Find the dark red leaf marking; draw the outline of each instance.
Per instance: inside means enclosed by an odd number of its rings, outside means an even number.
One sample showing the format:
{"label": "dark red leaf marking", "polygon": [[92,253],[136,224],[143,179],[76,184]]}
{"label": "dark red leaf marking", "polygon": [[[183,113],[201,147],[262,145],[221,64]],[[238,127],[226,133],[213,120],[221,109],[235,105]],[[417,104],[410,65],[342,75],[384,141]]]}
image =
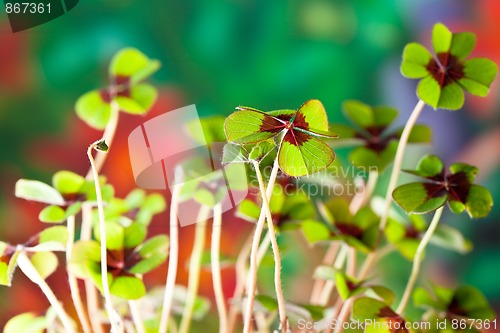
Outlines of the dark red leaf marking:
{"label": "dark red leaf marking", "polygon": [[447,85],[464,77],[463,65],[458,58],[452,55],[448,52],[443,52],[438,54],[437,55],[438,61],[431,59],[427,65],[426,68],[428,71],[438,83],[442,89]]}
{"label": "dark red leaf marking", "polygon": [[119,96],[126,97],[130,97],[131,94],[130,89],[130,77],[126,76],[119,76],[112,77],[112,83],[108,88],[100,90],[99,93],[102,99],[105,103],[109,103],[113,97]]}
{"label": "dark red leaf marking", "polygon": [[274,117],[267,115],[266,114],[262,120],[262,123],[259,129],[260,132],[266,132],[277,133],[281,131],[285,128],[286,128],[286,123],[281,122],[277,119],[275,119],[279,117]]}
{"label": "dark red leaf marking", "polygon": [[449,305],[448,306],[448,314],[451,314],[460,316],[467,317],[468,314],[467,313],[460,305],[456,297],[453,297]]}
{"label": "dark red leaf marking", "polygon": [[300,146],[307,142],[311,136],[307,134],[302,132],[291,129],[284,135],[283,141],[284,141],[296,146]]}
{"label": "dark red leaf marking", "polygon": [[447,180],[449,188],[449,196],[450,200],[457,201],[461,201],[459,202],[465,203],[471,187],[471,184],[465,172],[458,172],[458,173],[447,176]]}
{"label": "dark red leaf marking", "polygon": [[310,130],[310,126],[309,125],[305,118],[305,116],[303,113],[299,112],[297,112],[293,121],[292,128],[294,127],[298,127],[306,130]]}
{"label": "dark red leaf marking", "polygon": [[419,239],[420,235],[420,233],[412,224],[405,229],[405,238],[418,239]]}
{"label": "dark red leaf marking", "polygon": [[8,243],[5,249],[0,257],[0,262],[3,262],[7,264],[8,265],[10,261],[10,260],[15,252],[15,247],[9,244]]}
{"label": "dark red leaf marking", "polygon": [[142,258],[138,252],[134,251],[134,249],[123,249],[121,250],[107,250],[107,262],[108,272],[114,276],[112,277],[123,276],[134,276],[130,271]]}
{"label": "dark red leaf marking", "polygon": [[446,196],[447,193],[445,185],[441,183],[423,183],[424,188],[427,193],[427,199],[435,198],[439,197]]}
{"label": "dark red leaf marking", "polygon": [[358,239],[360,239],[363,233],[363,230],[357,226],[353,224],[341,223],[335,223],[335,225],[340,232],[340,233],[354,237]]}

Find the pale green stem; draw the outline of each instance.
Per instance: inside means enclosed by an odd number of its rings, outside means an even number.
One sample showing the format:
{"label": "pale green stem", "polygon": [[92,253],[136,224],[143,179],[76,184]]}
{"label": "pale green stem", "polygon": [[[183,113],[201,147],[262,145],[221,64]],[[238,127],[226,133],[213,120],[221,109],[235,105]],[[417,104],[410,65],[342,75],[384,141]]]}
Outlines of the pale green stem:
{"label": "pale green stem", "polygon": [[213,286],[219,319],[219,333],[228,333],[228,322],[226,305],[222,287],[222,283],[220,261],[220,248],[221,234],[222,212],[220,203],[214,206],[213,212],[214,212],[211,243],[211,262]]}
{"label": "pale green stem", "polygon": [[405,289],[403,296],[399,305],[396,312],[401,315],[403,315],[408,303],[416,281],[418,277],[425,249],[438,225],[443,211],[444,206],[437,209],[429,226],[418,246],[414,257],[412,269],[411,274]]}
{"label": "pale green stem", "polygon": [[101,265],[102,289],[105,300],[105,305],[111,325],[112,331],[114,333],[123,331],[124,328],[120,317],[113,307],[111,295],[109,288],[107,265],[106,231],[104,208],[99,178],[94,159],[92,155],[92,150],[103,140],[98,140],[90,145],[87,151],[87,154],[92,168],[96,194],[98,212],[100,236],[101,258]]}
{"label": "pale green stem", "polygon": [[68,267],[71,257],[74,243],[75,231],[75,217],[76,216],[72,215],[68,217],[67,221],[68,239],[66,247],[66,264],[69,284],[71,296],[80,322],[84,333],[90,333],[92,332],[90,323],[84,308],[80,294],[77,280]]}
{"label": "pale green stem", "polygon": [[275,283],[275,289],[278,306],[278,311],[280,319],[280,329],[284,332],[288,332],[288,325],[285,306],[285,300],[282,289],[281,282],[281,260],[275,229],[269,204],[269,199],[266,192],[266,188],[264,183],[258,162],[254,162],[254,166],[259,184],[260,192],[263,203],[262,207],[266,213],[268,229],[268,234],[269,232],[274,257],[275,273],[274,277]]}
{"label": "pale green stem", "polygon": [[[86,295],[87,311],[88,311],[93,333],[104,333],[104,331],[99,318],[99,301],[96,289],[92,280],[90,279],[84,279]],[[80,239],[83,241],[87,241],[91,239],[91,228],[92,210],[92,206],[88,203],[82,203],[82,214],[81,235]]]}
{"label": "pale green stem", "polygon": [[201,264],[201,259],[205,243],[205,237],[207,221],[206,220],[211,208],[203,204],[198,214],[197,221],[199,221],[195,226],[195,235],[193,248],[189,264],[189,270],[188,287],[185,305],[179,330],[180,333],[186,333],[190,332],[190,328],[194,307],[199,285]]}
{"label": "pale green stem", "polygon": [[[252,332],[252,320],[254,300],[256,289],[258,264],[257,260],[260,240],[265,223],[265,219],[266,215],[263,209],[262,209],[255,227],[252,243],[250,257],[250,267],[248,275],[247,288],[247,296],[244,316],[244,333],[248,333]],[[279,165],[277,159],[276,159],[273,166],[268,185],[266,194],[271,196],[274,185],[279,169]]]}
{"label": "pale green stem", "polygon": [[409,137],[416,122],[419,116],[424,108],[426,104],[421,100],[419,100],[411,114],[404,128],[400,138],[395,157],[392,171],[386,195],[384,209],[381,217],[381,221],[379,227],[380,232],[383,232],[385,228],[389,214],[392,201],[392,193],[396,187],[400,172],[401,172],[401,167]]}
{"label": "pale green stem", "polygon": [[168,273],[165,285],[164,297],[160,323],[159,333],[166,333],[168,328],[168,322],[169,322],[177,272],[179,247],[178,236],[178,220],[179,198],[181,189],[181,185],[175,184],[172,190],[172,193],[170,209],[170,248],[168,269]]}
{"label": "pale green stem", "polygon": [[[341,245],[339,241],[336,241],[329,245],[322,262],[322,265],[326,265],[328,266],[333,265],[334,261],[338,254]],[[320,279],[315,279],[310,298],[310,304],[314,305],[318,305],[319,299],[324,286],[324,280]]]}
{"label": "pale green stem", "polygon": [[238,255],[235,265],[236,275],[236,284],[232,298],[233,301],[229,308],[228,323],[229,333],[233,333],[235,329],[236,322],[236,318],[240,310],[239,311],[240,300],[242,299],[245,288],[245,283],[247,274],[246,263],[250,255],[251,248],[252,242],[252,232],[245,242],[241,250]]}
{"label": "pale green stem", "polygon": [[[113,99],[110,104],[111,107],[109,120],[104,130],[102,138],[107,144],[109,147],[112,144],[117,128],[119,117],[119,106]],[[98,173],[100,172],[108,155],[106,152],[99,151],[96,155],[95,160],[95,167]],[[91,180],[93,172],[92,169],[89,169],[86,176],[86,180]]]}
{"label": "pale green stem", "polygon": [[133,300],[129,300],[128,302],[133,321],[135,326],[136,330],[137,333],[146,333],[145,327],[142,319],[140,313],[138,305],[138,301]]}
{"label": "pale green stem", "polygon": [[33,282],[38,285],[55,311],[57,315],[60,319],[63,325],[66,332],[71,333],[75,332],[73,325],[70,318],[65,311],[55,295],[49,286],[32,263],[22,248],[17,258],[17,263],[19,267],[28,278]]}
{"label": "pale green stem", "polygon": [[351,311],[352,305],[356,297],[351,297],[345,301],[340,312],[335,324],[336,324],[336,329],[335,327],[334,333],[342,333],[344,329],[344,324],[349,318]]}
{"label": "pale green stem", "polygon": [[[321,306],[326,306],[333,290],[335,285],[335,281],[331,280],[326,281],[317,304]],[[343,243],[335,260],[334,267],[337,270],[341,270],[346,260],[348,253],[349,246],[344,244]]]}

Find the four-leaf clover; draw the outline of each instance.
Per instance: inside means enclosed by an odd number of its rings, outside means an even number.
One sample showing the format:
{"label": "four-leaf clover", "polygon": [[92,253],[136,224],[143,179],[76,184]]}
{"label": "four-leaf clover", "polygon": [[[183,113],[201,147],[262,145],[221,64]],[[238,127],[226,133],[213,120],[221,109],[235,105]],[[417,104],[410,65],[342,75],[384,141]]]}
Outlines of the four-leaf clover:
{"label": "four-leaf clover", "polygon": [[474,34],[469,32],[453,33],[443,24],[438,23],[433,27],[432,41],[435,57],[423,46],[417,43],[410,43],[404,48],[401,70],[402,74],[408,78],[421,79],[417,91],[419,98],[436,109],[440,108],[454,110],[460,109],[464,103],[464,96],[463,89],[474,95],[483,97],[487,95],[490,87],[498,71],[497,65],[489,59],[481,58],[466,59],[475,46],[476,38]]}
{"label": "four-leaf clover", "polygon": [[490,211],[493,204],[493,200],[490,192],[482,186],[473,184],[474,179],[478,172],[477,167],[462,163],[454,163],[450,167],[451,174],[445,174],[444,164],[436,155],[426,155],[419,162],[416,170],[404,171],[419,176],[428,180],[427,182],[416,182],[403,185],[395,189],[393,193],[393,197],[397,204],[403,208],[407,213],[424,213],[435,210],[448,202],[450,209],[455,213],[459,214],[465,210],[472,218],[478,218],[487,216]]}
{"label": "four-leaf clover", "polygon": [[288,175],[295,177],[310,175],[326,168],[335,160],[335,154],[331,148],[316,137],[337,138],[336,134],[328,132],[328,120],[323,104],[318,100],[308,100],[297,110],[279,110],[266,113],[249,107],[238,107],[236,112],[227,117],[225,123],[225,131],[228,142],[242,145],[261,142],[279,136],[279,145],[278,160],[280,168]]}

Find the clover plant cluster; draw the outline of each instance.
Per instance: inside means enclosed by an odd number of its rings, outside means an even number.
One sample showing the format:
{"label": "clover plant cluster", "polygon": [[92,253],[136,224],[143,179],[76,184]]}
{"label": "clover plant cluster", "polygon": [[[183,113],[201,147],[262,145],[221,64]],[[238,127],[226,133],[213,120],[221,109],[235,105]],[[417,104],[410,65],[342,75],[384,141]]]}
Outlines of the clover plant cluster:
{"label": "clover plant cluster", "polygon": [[[445,25],[437,23],[432,32],[433,56],[422,44],[410,43],[404,49],[401,71],[404,76],[421,80],[417,87],[418,103],[403,129],[391,129],[399,111],[389,106],[372,106],[351,99],[343,103],[343,114],[351,125],[329,122],[324,105],[318,99],[310,99],[296,109],[262,111],[252,107],[240,106],[226,118],[216,117],[201,119],[203,133],[198,133],[190,123],[184,129],[201,142],[226,142],[221,156],[226,173],[210,173],[211,162],[199,158],[181,161],[177,167],[169,205],[170,225],[169,235],[150,235],[152,218],[167,209],[163,194],[134,189],[124,198],[116,197],[112,184],[99,174],[113,140],[120,112],[146,114],[157,98],[156,88],[145,82],[159,67],[159,62],[132,48],[119,51],[110,62],[108,86],[84,94],[76,103],[76,114],[91,127],[104,131],[102,138],[91,144],[87,152],[91,168],[86,176],[67,170],[55,172],[51,184],[23,179],[17,181],[15,193],[18,198],[42,203],[39,219],[50,226],[21,244],[0,243],[0,283],[10,287],[16,266],[39,286],[51,305],[45,314],[25,313],[12,318],[4,329],[4,333],[71,332],[192,332],[199,328],[222,332],[343,332],[346,327],[355,332],[410,332],[405,323],[428,321],[431,327],[410,330],[417,332],[481,331],[496,325],[495,315],[484,296],[473,286],[451,287],[417,281],[428,243],[464,254],[472,250],[472,244],[460,231],[440,221],[446,203],[453,214],[465,212],[472,218],[483,218],[489,214],[494,202],[488,189],[474,182],[479,169],[466,163],[452,163],[447,170],[441,159],[434,155],[424,155],[413,170],[400,170],[407,144],[431,144],[431,127],[416,123],[425,105],[438,109],[458,110],[464,103],[464,91],[484,97],[497,73],[497,66],[488,59],[467,59],[476,44],[473,33],[452,33]],[[241,185],[250,185],[252,192],[234,211],[234,215],[253,224],[253,229],[235,259],[220,252],[222,215],[221,203],[228,194],[222,187],[234,165],[244,165],[250,176]],[[287,236],[299,237],[324,256],[310,273],[307,299],[292,299],[286,285],[282,286],[282,253],[288,251],[283,243]],[[413,265],[401,300],[390,286],[376,278],[374,270],[379,260],[395,251]],[[187,265],[179,261],[179,233],[178,216],[181,203],[192,198],[200,205],[191,256]],[[72,304],[61,304],[45,280],[57,269],[60,259],[54,252],[63,252]],[[262,292],[259,270],[268,256],[274,267],[274,292]],[[147,286],[143,277],[169,259],[165,286]],[[212,277],[214,302],[199,295],[201,269],[210,269]],[[229,296],[220,271],[228,266],[235,266],[236,286]],[[385,198],[374,195],[380,173],[391,171]],[[350,183],[357,185],[354,194],[333,195],[327,190]],[[187,286],[176,284],[177,272],[188,266],[189,277]],[[417,176],[420,180],[398,186],[398,177],[403,172]],[[210,251],[204,251],[208,216],[212,216]],[[363,177],[335,172],[340,168],[353,168],[366,171]],[[336,148],[350,149],[347,162],[336,159]],[[413,306],[424,309],[420,317],[406,311],[413,296]],[[363,328],[351,328],[350,321],[364,321],[370,324]],[[464,328],[463,319],[473,323]]]}

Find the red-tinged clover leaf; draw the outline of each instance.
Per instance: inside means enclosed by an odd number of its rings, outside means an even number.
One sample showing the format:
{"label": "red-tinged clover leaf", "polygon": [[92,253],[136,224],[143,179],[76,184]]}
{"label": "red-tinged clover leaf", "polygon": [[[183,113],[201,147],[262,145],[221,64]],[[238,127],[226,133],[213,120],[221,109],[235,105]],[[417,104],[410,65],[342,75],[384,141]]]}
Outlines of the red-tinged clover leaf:
{"label": "red-tinged clover leaf", "polygon": [[450,208],[454,213],[459,214],[465,210],[471,218],[480,218],[488,215],[493,204],[493,200],[489,191],[485,188],[479,185],[473,184],[474,179],[478,171],[475,167],[462,163],[455,163],[450,166],[451,174],[445,174],[443,163],[439,158],[433,155],[427,155],[422,158],[418,165],[417,170],[409,171],[405,171],[427,179],[429,182],[416,182],[403,185],[395,189],[393,193],[393,197],[397,204],[403,208],[407,213],[424,213],[435,210],[448,202]]}
{"label": "red-tinged clover leaf", "polygon": [[17,257],[19,253],[14,246],[0,241],[0,285],[11,286],[12,279],[14,271],[17,266]]}
{"label": "red-tinged clover leaf", "polygon": [[168,237],[164,235],[159,235],[161,236],[156,236],[150,239],[145,243],[137,249],[135,251],[136,259],[137,263],[130,268],[130,272],[136,274],[144,274],[154,269],[163,263],[166,259],[168,255],[169,241]]}
{"label": "red-tinged clover leaf", "polygon": [[129,77],[132,84],[142,81],[150,76],[160,68],[160,63],[156,60],[152,60],[138,50],[133,48],[126,48],[119,51],[112,59],[109,69],[109,75],[113,77]]}
{"label": "red-tinged clover leaf", "polygon": [[410,43],[404,48],[401,70],[402,74],[409,78],[422,79],[417,88],[418,97],[436,109],[439,108],[457,110],[463,106],[464,100],[463,89],[474,95],[483,97],[487,95],[491,84],[499,71],[497,65],[489,59],[479,58],[465,60],[472,51],[476,42],[476,36],[470,32],[452,33],[444,24],[438,23],[433,27],[432,41],[435,57],[423,46],[417,43]]}
{"label": "red-tinged clover leaf", "polygon": [[[332,130],[339,133],[340,145],[343,142],[349,145],[358,146],[349,155],[349,159],[353,165],[367,169],[371,167],[375,167],[382,171],[393,161],[397,148],[402,129],[399,129],[391,133],[387,131],[388,128],[396,118],[398,113],[396,109],[384,106],[380,106],[372,107],[359,101],[349,100],[343,103],[343,113],[356,127],[351,127],[346,125],[334,124],[331,125]],[[428,126],[417,124],[413,128],[408,141],[410,143],[430,143],[432,139],[432,131]]]}
{"label": "red-tinged clover leaf", "polygon": [[278,110],[267,113],[248,107],[238,107],[236,112],[227,117],[225,123],[225,131],[228,142],[239,144],[249,144],[261,142],[273,138],[280,138],[278,158],[279,165],[283,172],[290,176],[297,177],[309,175],[327,168],[335,159],[335,154],[331,148],[317,137],[337,138],[336,134],[328,132],[328,123],[325,109],[319,100],[308,100],[297,111],[289,110]]}
{"label": "red-tinged clover leaf", "polygon": [[141,52],[132,48],[127,48],[118,52],[113,58],[109,69],[110,79],[110,86],[104,89],[87,92],[78,99],[75,105],[77,115],[91,127],[101,130],[105,128],[109,121],[111,116],[111,103],[114,101],[118,106],[121,111],[133,114],[144,114],[150,109],[157,97],[157,91],[153,86],[141,82],[147,78],[160,68],[160,63],[156,60],[152,60],[147,57]]}
{"label": "red-tinged clover leaf", "polygon": [[11,318],[6,324],[3,330],[3,333],[43,333],[47,327],[47,321],[45,317],[38,317],[32,313],[22,313],[24,314],[17,315]]}
{"label": "red-tinged clover leaf", "polygon": [[[354,320],[363,321],[369,324],[365,327],[365,332],[376,333],[404,333],[409,331],[405,327],[405,320],[396,313],[384,302],[372,298],[362,297],[354,301],[352,316]],[[399,329],[389,329],[399,327]]]}
{"label": "red-tinged clover leaf", "polygon": [[[142,297],[145,292],[142,275],[154,269],[164,262],[168,255],[168,237],[162,235],[154,237],[143,243],[145,237],[146,229],[144,225],[137,223],[124,227],[115,222],[107,222],[106,226],[108,234],[113,233],[108,239],[107,250],[107,260],[111,294],[127,299],[136,299]],[[68,268],[79,278],[92,278],[97,287],[101,290],[100,245],[97,241],[80,241],[75,244]],[[130,288],[137,288],[134,290],[127,290]],[[100,240],[97,233],[96,238]]]}
{"label": "red-tinged clover leaf", "polygon": [[439,313],[441,318],[451,319],[456,318],[467,318],[479,320],[491,320],[495,318],[495,314],[493,310],[490,306],[485,296],[477,289],[471,286],[461,286],[454,290],[439,286],[432,286],[431,290],[421,288],[417,288],[413,294],[413,299],[416,306]]}
{"label": "red-tinged clover leaf", "polygon": [[326,203],[325,206],[328,215],[330,215],[334,226],[337,231],[332,235],[331,239],[341,239],[347,244],[354,247],[358,250],[365,253],[372,251],[376,243],[379,218],[369,207],[364,207],[357,211],[353,217],[349,210],[349,204],[345,199],[335,198]]}

